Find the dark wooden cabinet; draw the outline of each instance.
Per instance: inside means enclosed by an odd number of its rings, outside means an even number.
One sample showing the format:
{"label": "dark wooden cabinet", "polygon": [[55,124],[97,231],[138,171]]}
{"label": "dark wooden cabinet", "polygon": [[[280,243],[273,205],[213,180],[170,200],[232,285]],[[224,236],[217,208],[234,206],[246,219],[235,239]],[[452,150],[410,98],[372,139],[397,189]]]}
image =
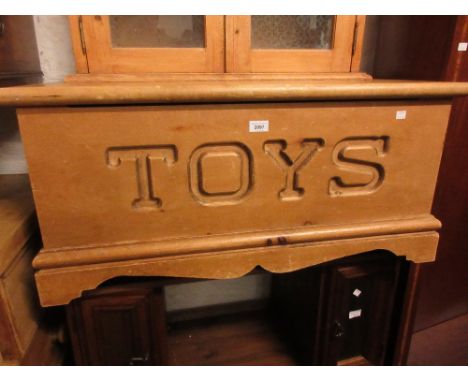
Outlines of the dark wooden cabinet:
{"label": "dark wooden cabinet", "polygon": [[392,314],[399,271],[399,262],[390,257],[386,259],[343,264],[332,268],[328,270],[329,283],[328,300],[333,302],[328,305],[323,329],[325,334],[322,350],[322,363],[331,365],[359,361],[365,364],[380,365],[384,364]]}
{"label": "dark wooden cabinet", "polygon": [[[296,364],[315,365],[360,364],[383,365],[394,350],[388,339],[393,326],[394,304],[399,284],[402,260],[387,252],[360,255],[290,273],[273,275],[272,292],[267,304],[262,301],[242,305],[244,311],[223,307],[217,311],[211,307],[209,311],[216,314],[216,319],[208,314],[186,314],[174,322],[166,318],[163,286],[168,282],[173,283],[179,280],[155,278],[102,287],[85,295],[68,306],[68,321],[77,365],[134,365],[227,364],[253,364]],[[198,349],[199,354],[188,354],[186,348]],[[257,349],[254,354],[240,354],[250,349]]]}
{"label": "dark wooden cabinet", "polygon": [[21,85],[35,83],[42,81],[42,75],[35,33],[33,16],[14,16],[0,15],[0,86],[4,86]]}
{"label": "dark wooden cabinet", "polygon": [[[460,365],[462,360],[468,360],[466,328],[457,332],[458,322],[463,323],[463,316],[468,316],[468,284],[467,280],[468,264],[468,236],[466,235],[468,219],[468,205],[466,196],[468,192],[468,177],[459,175],[466,172],[468,164],[468,152],[466,144],[468,140],[468,97],[459,97],[454,103],[446,135],[444,148],[432,208],[432,212],[442,223],[436,261],[415,266],[411,282],[415,284],[414,303],[414,329],[408,329],[408,336],[413,336],[408,362],[411,365]],[[467,52],[459,48],[459,44],[468,40],[468,16],[455,16],[389,16],[381,17],[381,27],[377,46],[374,77],[411,80],[460,81],[468,81],[468,65]],[[431,346],[431,352],[427,351],[427,346]]]}
{"label": "dark wooden cabinet", "polygon": [[68,321],[73,344],[76,363],[80,365],[159,365],[166,363],[166,344],[165,311],[164,296],[161,288],[146,284],[138,284],[99,289],[91,295],[83,297],[68,306]]}
{"label": "dark wooden cabinet", "polygon": [[282,329],[288,333],[300,353],[301,362],[310,365],[339,365],[358,364],[383,365],[389,363],[390,355],[395,351],[393,342],[389,342],[389,337],[397,331],[398,322],[392,318],[399,313],[395,311],[395,301],[404,287],[404,277],[401,277],[402,260],[383,252],[355,256],[323,265],[284,275],[275,276],[273,283],[274,310],[279,317]]}

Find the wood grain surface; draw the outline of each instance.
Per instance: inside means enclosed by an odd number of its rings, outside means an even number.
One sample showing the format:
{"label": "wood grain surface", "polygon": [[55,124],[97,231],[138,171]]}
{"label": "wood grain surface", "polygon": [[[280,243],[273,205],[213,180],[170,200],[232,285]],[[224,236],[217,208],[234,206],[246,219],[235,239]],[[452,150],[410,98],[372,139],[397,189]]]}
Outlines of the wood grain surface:
{"label": "wood grain surface", "polygon": [[[113,277],[127,275],[151,275],[214,278],[240,277],[259,265],[272,272],[286,272],[344,256],[377,249],[386,249],[416,262],[433,261],[440,223],[430,215],[430,211],[450,106],[447,100],[434,101],[397,101],[375,102],[200,105],[58,108],[26,108],[17,110],[45,247],[33,264],[39,271],[36,276],[43,305],[62,304]],[[266,121],[270,124],[266,132],[252,132],[251,121]],[[396,117],[404,111],[405,117]]]}
{"label": "wood grain surface", "polygon": [[255,101],[259,102],[278,101],[389,99],[433,98],[450,98],[455,96],[468,95],[468,83],[397,81],[375,80],[363,81],[341,80],[328,81],[298,80],[287,82],[280,80],[244,80],[234,81],[214,80],[202,80],[190,81],[191,75],[185,80],[181,79],[177,81],[140,82],[74,83],[24,86],[20,87],[0,88],[0,106],[36,106],[120,104],[171,103],[240,102]]}

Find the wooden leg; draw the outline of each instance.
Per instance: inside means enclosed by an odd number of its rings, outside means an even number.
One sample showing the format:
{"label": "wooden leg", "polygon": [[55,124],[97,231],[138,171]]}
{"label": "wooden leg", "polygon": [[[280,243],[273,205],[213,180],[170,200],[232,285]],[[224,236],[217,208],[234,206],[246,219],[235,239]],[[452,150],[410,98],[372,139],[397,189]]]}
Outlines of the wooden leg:
{"label": "wooden leg", "polygon": [[410,263],[405,292],[404,295],[403,302],[398,329],[397,337],[393,359],[393,365],[399,366],[406,365],[411,341],[415,315],[417,305],[417,301],[420,270],[420,264]]}

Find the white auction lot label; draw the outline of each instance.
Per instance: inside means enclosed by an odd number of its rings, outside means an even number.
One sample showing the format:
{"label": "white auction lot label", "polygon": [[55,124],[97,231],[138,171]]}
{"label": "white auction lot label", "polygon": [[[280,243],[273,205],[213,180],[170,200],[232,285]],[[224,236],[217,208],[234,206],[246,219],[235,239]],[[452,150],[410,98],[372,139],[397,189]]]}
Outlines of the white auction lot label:
{"label": "white auction lot label", "polygon": [[268,132],[269,130],[269,121],[267,120],[262,120],[260,121],[249,121],[249,132]]}

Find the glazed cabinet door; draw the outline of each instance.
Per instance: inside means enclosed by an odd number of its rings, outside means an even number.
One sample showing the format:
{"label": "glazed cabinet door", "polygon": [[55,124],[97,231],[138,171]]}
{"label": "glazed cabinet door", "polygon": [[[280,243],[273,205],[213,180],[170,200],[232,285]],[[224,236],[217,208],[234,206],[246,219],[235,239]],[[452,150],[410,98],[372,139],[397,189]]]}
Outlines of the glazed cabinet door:
{"label": "glazed cabinet door", "polygon": [[[276,16],[192,16],[188,15],[120,16],[69,16],[78,73],[105,74],[177,73],[326,73],[346,73],[354,70],[355,62],[359,62],[360,52],[366,16],[320,16],[316,15]],[[356,61],[352,56],[356,50]]]}
{"label": "glazed cabinet door", "polygon": [[72,341],[76,363],[80,365],[116,365],[125,366],[162,365],[166,363],[166,347],[165,307],[163,293],[161,288],[133,288],[120,290],[107,292],[82,298],[73,302],[67,307],[70,335]]}
{"label": "glazed cabinet door", "polygon": [[226,45],[227,49],[226,62],[228,72],[259,73],[311,73],[326,72],[341,73],[350,71],[355,26],[357,20],[356,16],[302,16],[226,16]]}
{"label": "glazed cabinet door", "polygon": [[[85,56],[88,72],[98,74],[131,73],[182,73],[187,72],[196,73],[211,72],[224,72],[224,16],[192,16],[188,15],[176,16],[154,16],[82,16],[70,18],[72,35],[81,34],[82,41],[80,47]],[[75,56],[80,57],[75,38]],[[84,65],[78,65],[83,71]]]}

